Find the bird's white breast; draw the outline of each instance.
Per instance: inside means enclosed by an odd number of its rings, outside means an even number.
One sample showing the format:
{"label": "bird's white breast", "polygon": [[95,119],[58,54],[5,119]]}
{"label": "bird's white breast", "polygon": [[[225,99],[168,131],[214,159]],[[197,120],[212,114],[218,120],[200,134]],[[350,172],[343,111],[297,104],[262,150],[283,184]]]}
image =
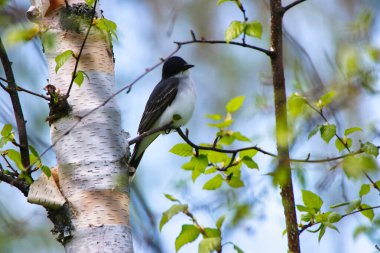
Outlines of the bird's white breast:
{"label": "bird's white breast", "polygon": [[182,126],[188,122],[191,118],[194,110],[196,98],[196,94],[194,84],[192,80],[189,76],[183,76],[185,77],[180,77],[180,81],[177,94],[171,105],[166,109],[160,118],[160,123],[159,121],[158,127],[163,126],[171,122],[176,114],[182,118],[174,122],[174,127],[178,127]]}

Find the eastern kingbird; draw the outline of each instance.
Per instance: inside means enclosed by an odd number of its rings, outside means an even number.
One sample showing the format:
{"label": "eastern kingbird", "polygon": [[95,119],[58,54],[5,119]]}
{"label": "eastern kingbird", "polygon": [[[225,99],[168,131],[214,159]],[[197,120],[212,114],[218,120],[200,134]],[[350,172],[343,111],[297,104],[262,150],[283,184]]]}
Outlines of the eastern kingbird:
{"label": "eastern kingbird", "polygon": [[[189,69],[195,66],[190,64],[178,56],[174,56],[167,59],[164,64],[162,70],[162,79],[156,86],[152,92],[146,104],[138,129],[138,134],[141,134],[150,130],[156,129],[172,123],[172,129],[177,128],[187,123],[190,119],[193,113],[195,104],[196,97],[195,88],[193,82],[189,76]],[[165,133],[162,131],[150,135],[144,138],[140,141],[136,143],[129,164],[134,170],[129,172],[130,181],[132,181],[137,168],[146,149],[160,134]]]}

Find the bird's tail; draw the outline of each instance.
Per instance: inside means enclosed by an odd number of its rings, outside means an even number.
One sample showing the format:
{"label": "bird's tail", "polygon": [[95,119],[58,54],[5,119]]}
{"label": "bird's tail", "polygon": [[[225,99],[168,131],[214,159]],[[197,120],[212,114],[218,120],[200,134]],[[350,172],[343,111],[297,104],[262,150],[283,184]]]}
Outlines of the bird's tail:
{"label": "bird's tail", "polygon": [[132,155],[129,161],[130,170],[129,173],[129,181],[131,182],[133,179],[135,175],[138,166],[140,162],[147,147],[157,138],[160,133],[156,133],[144,138],[144,139],[139,142],[135,144],[134,150]]}
{"label": "bird's tail", "polygon": [[134,178],[137,168],[143,156],[144,152],[143,152],[139,155],[137,155],[138,145],[137,143],[134,149],[133,153],[130,160],[129,161],[129,167],[130,165],[129,172],[129,182],[132,182]]}

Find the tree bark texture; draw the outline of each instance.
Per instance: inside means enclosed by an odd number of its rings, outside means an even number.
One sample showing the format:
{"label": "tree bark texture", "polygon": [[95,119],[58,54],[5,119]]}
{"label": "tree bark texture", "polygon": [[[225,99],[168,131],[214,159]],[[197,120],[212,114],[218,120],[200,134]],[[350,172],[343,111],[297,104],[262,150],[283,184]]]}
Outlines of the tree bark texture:
{"label": "tree bark texture", "polygon": [[[126,137],[121,128],[121,116],[116,101],[112,100],[84,117],[89,112],[100,105],[114,93],[115,86],[113,52],[109,36],[94,26],[91,29],[79,61],[78,70],[86,72],[86,76],[80,88],[74,83],[67,100],[71,110],[68,115],[60,118],[51,124],[51,137],[58,163],[58,176],[59,188],[63,196],[67,201],[66,207],[71,225],[66,234],[67,240],[61,240],[67,252],[85,253],[102,252],[133,252],[131,231],[129,219],[129,193],[127,189],[127,167],[124,163],[127,145]],[[72,27],[68,16],[62,14],[68,10],[64,1],[32,1],[40,16],[38,23],[45,32],[52,33],[56,39],[55,49],[51,50],[43,48],[48,62],[49,78],[49,84],[55,86],[61,95],[65,95],[69,88],[76,60],[73,56],[56,73],[55,69],[56,65],[55,58],[64,51],[71,50],[78,55],[90,22],[90,18],[78,27]],[[68,0],[68,5],[90,10],[84,1],[74,0]],[[99,19],[101,15],[98,7],[95,14]]]}
{"label": "tree bark texture", "polygon": [[288,135],[287,113],[286,94],[286,90],[284,74],[282,30],[282,26],[283,10],[281,0],[270,0],[271,16],[271,48],[274,53],[271,58],[271,62],[273,77],[274,96],[275,102],[276,134],[277,147],[279,158],[278,165],[276,173],[279,178],[281,190],[281,194],[285,217],[289,251],[293,253],[299,253],[300,251],[299,237],[293,190],[291,168],[289,158]]}

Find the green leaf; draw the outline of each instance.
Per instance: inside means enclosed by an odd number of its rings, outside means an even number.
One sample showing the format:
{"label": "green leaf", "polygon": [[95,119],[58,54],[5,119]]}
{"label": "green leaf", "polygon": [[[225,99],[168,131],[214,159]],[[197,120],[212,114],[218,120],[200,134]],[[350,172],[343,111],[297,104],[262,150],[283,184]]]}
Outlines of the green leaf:
{"label": "green leaf", "polygon": [[220,230],[224,222],[226,216],[225,215],[221,215],[223,216],[220,216],[216,222],[216,227]]}
{"label": "green leaf", "polygon": [[[373,220],[374,216],[374,211],[373,209],[369,209],[367,210],[361,211],[361,214],[368,218],[371,222]],[[361,204],[360,209],[365,209],[370,208],[372,207],[366,204]]]}
{"label": "green leaf", "polygon": [[351,203],[349,202],[341,202],[343,203],[334,204],[336,205],[331,205],[330,208],[337,208],[343,206],[349,205]]}
{"label": "green leaf", "polygon": [[318,239],[319,243],[320,241],[324,235],[325,234],[326,226],[323,224],[321,224],[321,227],[319,233]]}
{"label": "green leaf", "polygon": [[361,187],[359,194],[360,197],[362,197],[370,192],[370,185],[366,184],[363,184]]}
{"label": "green leaf", "polygon": [[67,50],[65,51],[57,56],[56,56],[55,60],[56,64],[55,70],[56,74],[60,68],[72,57],[74,56],[74,54],[72,50]]}
{"label": "green leaf", "polygon": [[169,194],[164,194],[165,197],[171,201],[175,202],[179,202],[180,201],[171,195]]}
{"label": "green leaf", "polygon": [[200,233],[199,229],[195,226],[191,224],[184,224],[186,225],[182,225],[182,229],[175,241],[175,246],[176,252],[184,245],[188,243],[192,242],[197,239]]}
{"label": "green leaf", "polygon": [[185,170],[194,170],[195,166],[197,162],[197,161],[196,157],[191,157],[190,161],[182,165],[181,168],[183,168]]}
{"label": "green leaf", "polygon": [[315,135],[321,128],[323,126],[320,125],[318,125],[309,133],[308,138],[309,139]]}
{"label": "green leaf", "polygon": [[234,131],[233,136],[236,140],[247,142],[251,142],[251,140],[247,137],[243,135],[238,131],[239,132],[235,132]]}
{"label": "green leaf", "polygon": [[301,212],[310,212],[310,208],[307,207],[302,205],[296,205],[297,210]]}
{"label": "green leaf", "polygon": [[365,142],[367,143],[362,144],[361,148],[366,154],[375,156],[376,157],[378,156],[379,152],[378,147],[373,144],[369,142]]}
{"label": "green leaf", "polygon": [[241,177],[235,176],[235,174],[228,180],[227,181],[228,185],[233,188],[237,188],[244,187],[244,182],[239,178]]}
{"label": "green leaf", "polygon": [[363,234],[367,232],[368,231],[368,227],[366,226],[362,226],[364,225],[356,227],[353,233],[353,238],[355,239],[361,234]]}
{"label": "green leaf", "polygon": [[6,44],[13,45],[23,42],[29,41],[36,37],[39,33],[40,32],[40,28],[38,24],[29,25],[25,26],[25,24],[23,25],[19,25],[13,26],[10,30],[9,28],[5,34],[4,33],[5,38],[4,39]]}
{"label": "green leaf", "polygon": [[234,2],[237,0],[218,0],[217,4],[218,6],[225,2]]}
{"label": "green leaf", "polygon": [[350,202],[348,206],[345,210],[347,214],[353,212],[355,210],[360,209],[361,203],[361,199],[356,199],[358,200],[354,200]]}
{"label": "green leaf", "polygon": [[12,126],[11,124],[5,124],[3,127],[2,131],[1,132],[2,137],[8,137],[12,132],[13,127]]}
{"label": "green leaf", "polygon": [[93,4],[94,4],[95,0],[85,0],[85,1],[89,8],[92,8]]}
{"label": "green leaf", "polygon": [[338,232],[339,234],[339,232],[338,228],[334,225],[330,223],[324,223],[325,226],[334,230]]}
{"label": "green leaf", "polygon": [[207,228],[204,228],[205,233],[206,235],[205,237],[211,238],[216,237],[220,237],[221,233],[220,235],[220,231],[219,229],[206,227]]}
{"label": "green leaf", "polygon": [[22,164],[21,160],[21,156],[19,152],[13,149],[10,149],[6,151],[7,156],[14,162],[19,169],[23,171],[25,170],[23,165]]}
{"label": "green leaf", "polygon": [[352,177],[357,178],[361,176],[362,176],[363,171],[367,172],[368,171],[373,171],[377,170],[377,164],[373,157],[372,156],[364,155],[358,155],[354,156],[349,156],[344,158],[343,161],[342,165],[345,173],[348,177]]}
{"label": "green leaf", "polygon": [[213,120],[218,121],[222,119],[223,117],[222,115],[218,114],[206,114],[206,117]]}
{"label": "green leaf", "polygon": [[198,177],[202,174],[199,170],[195,170],[195,168],[192,172],[192,181],[195,182]]}
{"label": "green leaf", "polygon": [[349,135],[353,133],[358,131],[362,131],[363,130],[359,127],[351,127],[353,128],[349,128],[345,130],[344,135],[348,136]]}
{"label": "green leaf", "polygon": [[321,109],[332,102],[332,98],[335,96],[335,92],[333,91],[331,91],[323,95],[317,103],[317,106]]}
{"label": "green leaf", "polygon": [[77,71],[75,76],[74,81],[80,88],[84,80],[84,76],[86,76],[86,77],[89,81],[89,78],[87,74],[83,71]]}
{"label": "green leaf", "polygon": [[341,140],[337,138],[335,142],[335,145],[339,152],[343,151],[346,147],[344,145]]}
{"label": "green leaf", "polygon": [[213,238],[206,238],[202,240],[199,244],[199,246],[198,253],[213,253],[211,252],[216,251],[220,250],[221,246],[221,238],[219,237],[215,237]]}
{"label": "green leaf", "polygon": [[170,152],[179,156],[187,157],[188,156],[192,156],[193,154],[193,149],[189,144],[185,143],[181,143],[177,144],[171,148]]}
{"label": "green leaf", "polygon": [[195,162],[196,160],[195,164],[194,169],[200,172],[204,173],[205,169],[208,165],[208,160],[206,155],[202,154],[197,157],[195,157]]}
{"label": "green leaf", "polygon": [[249,36],[261,39],[262,35],[263,27],[262,29],[262,24],[258,21],[254,21],[245,24],[245,34]]}
{"label": "green leaf", "polygon": [[215,127],[221,129],[229,127],[233,122],[233,119],[227,119],[222,122],[220,123],[212,123],[206,124],[211,127]]}
{"label": "green leaf", "polygon": [[188,205],[184,204],[176,204],[174,205],[173,205],[166,211],[162,214],[162,216],[159,227],[160,231],[161,231],[163,226],[174,216],[179,213],[184,211],[188,209]]}
{"label": "green leaf", "polygon": [[223,163],[221,162],[227,163],[230,159],[228,155],[224,153],[220,153],[215,151],[209,151],[207,154],[208,160],[212,163],[216,164],[217,163]]}
{"label": "green leaf", "polygon": [[342,217],[343,216],[336,212],[331,212],[328,216],[328,222],[333,223],[339,222],[341,219]]}
{"label": "green leaf", "polygon": [[297,93],[293,93],[288,99],[288,109],[290,114],[294,117],[298,116],[303,111],[307,101],[306,100],[306,99]]}
{"label": "green leaf", "polygon": [[105,18],[99,18],[96,23],[96,27],[97,27],[102,30],[109,33],[109,34],[117,40],[118,38],[116,32],[117,27],[116,23],[112,21]]}
{"label": "green leaf", "polygon": [[51,171],[49,167],[44,165],[41,167],[42,172],[49,178],[51,177]]}
{"label": "green leaf", "polygon": [[321,126],[320,131],[322,139],[327,143],[335,136],[336,132],[336,125],[332,124],[326,124]]}
{"label": "green leaf", "polygon": [[258,151],[255,149],[248,149],[250,150],[246,150],[239,152],[239,157],[243,159],[244,157],[248,157],[250,158],[254,157],[257,153]]}
{"label": "green leaf", "polygon": [[[234,251],[235,249],[237,253],[244,253],[244,251],[236,245],[234,243],[233,245]],[[286,230],[285,231],[286,233]]]}
{"label": "green leaf", "polygon": [[217,175],[209,180],[210,181],[207,181],[203,187],[203,189],[208,190],[213,190],[217,189],[221,187],[223,182],[223,177],[219,174]]}
{"label": "green leaf", "polygon": [[245,156],[242,160],[242,161],[248,168],[253,169],[259,169],[259,168],[256,162],[254,161],[253,160],[253,159],[247,156]]}
{"label": "green leaf", "polygon": [[244,25],[242,22],[238,21],[232,21],[227,29],[225,33],[225,39],[227,43],[228,43],[234,39],[238,37],[243,33],[244,29]]}
{"label": "green leaf", "polygon": [[233,98],[228,102],[226,106],[226,110],[230,113],[232,113],[238,110],[239,110],[243,103],[245,98],[245,96],[238,96]]}
{"label": "green leaf", "polygon": [[319,211],[323,204],[323,202],[321,198],[319,196],[312,192],[307,190],[302,190],[302,195],[303,203],[304,203],[306,207],[312,208],[318,211]]}
{"label": "green leaf", "polygon": [[380,188],[380,180],[376,181],[374,185],[379,188]]}

